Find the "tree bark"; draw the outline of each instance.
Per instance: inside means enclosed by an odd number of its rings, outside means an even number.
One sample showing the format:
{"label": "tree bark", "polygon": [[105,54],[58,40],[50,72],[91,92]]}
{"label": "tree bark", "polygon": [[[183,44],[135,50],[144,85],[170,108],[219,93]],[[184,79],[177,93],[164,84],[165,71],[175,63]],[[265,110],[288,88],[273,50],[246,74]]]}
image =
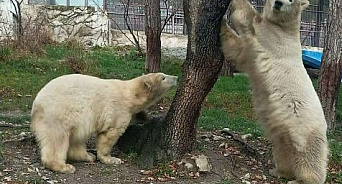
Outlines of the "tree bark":
{"label": "tree bark", "polygon": [[162,136],[161,149],[166,150],[167,158],[177,158],[192,150],[196,139],[196,127],[202,104],[205,98],[215,83],[222,66],[224,58],[220,50],[219,37],[220,25],[222,18],[226,11],[229,4],[230,0],[188,0],[183,2],[185,16],[185,20],[187,27],[188,39],[187,56],[182,68],[183,74],[181,81],[169,111],[165,119],[166,126]]}
{"label": "tree bark", "polygon": [[146,59],[145,72],[148,73],[158,72],[160,71],[161,59],[161,42],[160,38],[161,34],[161,19],[160,4],[160,0],[147,0],[146,3],[145,7],[146,23],[145,29],[146,39]]}
{"label": "tree bark", "polygon": [[[224,57],[220,50],[220,43],[219,34],[221,21],[230,1],[231,0],[190,0],[184,1],[185,19],[187,25],[188,39],[187,58],[183,65],[183,75],[174,99],[166,116],[162,115],[157,117],[153,117],[147,122],[130,126],[119,140],[117,145],[119,149],[127,153],[134,152],[139,155],[135,162],[142,168],[151,168],[157,161],[164,160],[175,159],[180,157],[185,153],[190,152],[194,147],[194,143],[196,139],[196,127],[202,103],[216,81],[222,66]],[[136,117],[131,122],[137,122]]]}
{"label": "tree bark", "polygon": [[17,39],[20,43],[22,41],[24,34],[23,26],[22,22],[22,18],[21,5],[23,1],[24,0],[11,0],[12,5],[14,6],[15,12],[14,11],[15,15],[14,16],[17,22],[16,23],[16,33]]}
{"label": "tree bark", "polygon": [[336,126],[336,109],[338,100],[338,96],[341,82],[342,68],[342,28],[342,2],[339,0],[330,0],[329,9],[329,13],[328,22],[325,33],[324,46],[324,50],[322,60],[321,70],[319,78],[318,94],[321,100],[326,119],[328,126],[328,131],[331,132],[335,130]]}

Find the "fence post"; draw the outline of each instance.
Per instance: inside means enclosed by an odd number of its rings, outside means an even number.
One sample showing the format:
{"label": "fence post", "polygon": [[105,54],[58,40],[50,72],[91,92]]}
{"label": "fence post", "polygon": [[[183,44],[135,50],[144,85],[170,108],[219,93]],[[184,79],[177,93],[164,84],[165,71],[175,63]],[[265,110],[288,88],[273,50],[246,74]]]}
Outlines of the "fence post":
{"label": "fence post", "polygon": [[175,34],[175,19],[176,13],[173,17],[172,15],[172,34]]}

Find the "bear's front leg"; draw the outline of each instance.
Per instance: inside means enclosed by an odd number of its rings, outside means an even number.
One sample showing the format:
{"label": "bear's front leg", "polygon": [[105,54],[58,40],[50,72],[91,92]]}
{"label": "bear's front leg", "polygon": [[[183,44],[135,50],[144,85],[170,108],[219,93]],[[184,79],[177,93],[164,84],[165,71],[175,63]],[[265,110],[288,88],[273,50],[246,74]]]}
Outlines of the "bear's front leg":
{"label": "bear's front leg", "polygon": [[110,154],[113,147],[120,137],[124,131],[124,130],[112,128],[111,128],[107,131],[98,135],[97,136],[97,154],[99,159],[102,163],[109,164],[120,164],[122,163],[121,159],[115,157],[111,157],[111,155]]}
{"label": "bear's front leg", "polygon": [[239,57],[241,54],[243,47],[242,41],[241,39],[231,27],[227,24],[227,20],[225,19],[223,19],[221,23],[220,35],[221,45],[222,45],[221,49],[226,59],[229,60],[237,61]]}
{"label": "bear's front leg", "polygon": [[251,34],[254,35],[253,21],[254,17],[259,16],[261,16],[260,15],[249,2],[248,0],[233,0],[232,3],[232,12],[230,16],[231,18],[232,23],[235,29],[239,35],[247,34]]}

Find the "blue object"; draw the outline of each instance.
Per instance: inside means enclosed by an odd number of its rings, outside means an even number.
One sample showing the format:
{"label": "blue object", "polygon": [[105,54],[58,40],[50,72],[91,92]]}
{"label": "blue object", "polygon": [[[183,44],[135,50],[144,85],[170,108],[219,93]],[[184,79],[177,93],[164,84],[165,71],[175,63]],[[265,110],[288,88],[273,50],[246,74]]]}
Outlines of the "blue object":
{"label": "blue object", "polygon": [[304,64],[308,66],[313,68],[318,69],[320,68],[322,56],[322,52],[318,51],[315,51],[303,49],[302,52],[302,59]]}

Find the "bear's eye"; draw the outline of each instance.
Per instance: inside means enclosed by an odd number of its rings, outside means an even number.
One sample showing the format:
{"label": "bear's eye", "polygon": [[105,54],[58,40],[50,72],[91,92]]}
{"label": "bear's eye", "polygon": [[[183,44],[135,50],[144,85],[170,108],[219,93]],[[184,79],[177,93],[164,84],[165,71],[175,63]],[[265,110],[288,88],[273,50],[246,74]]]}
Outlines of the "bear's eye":
{"label": "bear's eye", "polygon": [[164,75],[162,78],[162,80],[165,80],[166,79]]}
{"label": "bear's eye", "polygon": [[291,2],[292,2],[292,0],[288,0]]}

